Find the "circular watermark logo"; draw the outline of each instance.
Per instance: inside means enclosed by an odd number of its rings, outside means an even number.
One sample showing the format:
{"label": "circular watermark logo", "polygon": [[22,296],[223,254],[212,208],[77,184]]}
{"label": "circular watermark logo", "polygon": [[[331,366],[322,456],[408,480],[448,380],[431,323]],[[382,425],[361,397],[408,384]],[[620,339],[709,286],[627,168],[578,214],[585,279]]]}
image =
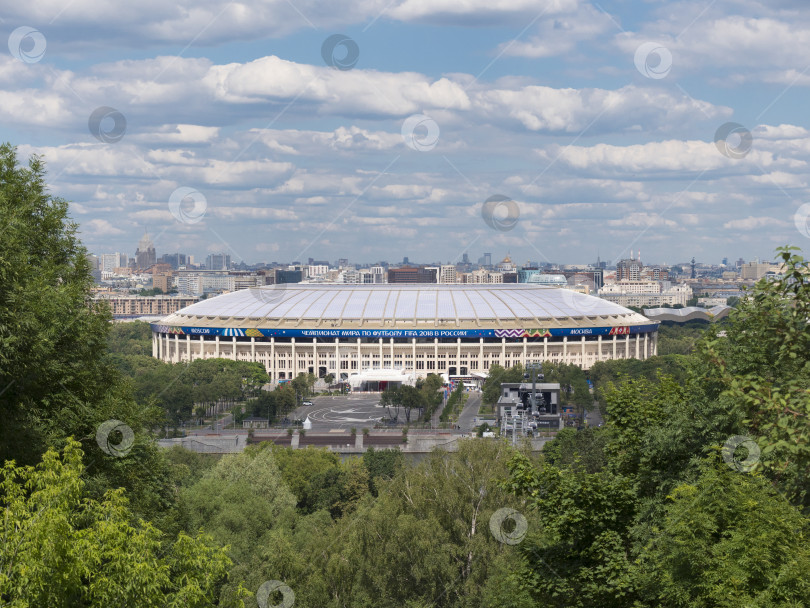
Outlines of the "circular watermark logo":
{"label": "circular watermark logo", "polygon": [[97,429],[96,438],[97,443],[102,451],[109,455],[117,457],[124,457],[129,453],[134,443],[135,438],[133,430],[123,422],[118,420],[107,420],[99,425]]}
{"label": "circular watermark logo", "polygon": [[[292,608],[295,601],[295,595],[291,588],[281,581],[275,580],[271,580],[263,583],[259,588],[256,594],[256,600],[259,608]],[[281,602],[276,604],[269,603],[272,596],[277,593],[281,595]]]}
{"label": "circular watermark logo", "polygon": [[[760,453],[760,449],[755,440],[747,436],[736,435],[730,437],[725,443],[722,448],[722,457],[728,466],[740,472],[748,472],[752,470],[759,461]],[[743,448],[748,453],[744,456],[737,451]]]}
{"label": "circular watermark logo", "polygon": [[192,224],[196,223],[202,220],[205,215],[207,207],[207,202],[206,198],[202,193],[195,189],[190,187],[180,187],[173,191],[169,198],[168,205],[170,211],[174,218],[181,223]]}
{"label": "circular watermark logo", "polygon": [[43,58],[46,48],[46,38],[41,32],[32,27],[26,26],[21,26],[12,31],[8,39],[8,47],[11,55],[22,62],[31,64],[38,62]]}
{"label": "circular watermark logo", "polygon": [[803,236],[810,238],[810,203],[803,203],[797,210],[794,215],[794,222],[797,229]]}
{"label": "circular watermark logo", "polygon": [[123,114],[114,108],[107,106],[100,106],[90,116],[88,122],[89,131],[96,139],[104,143],[116,143],[122,139],[126,131],[126,120]]}
{"label": "circular watermark logo", "polygon": [[733,159],[740,159],[746,156],[751,150],[753,143],[753,138],[751,132],[741,124],[731,122],[727,122],[720,126],[715,133],[714,141],[717,148],[724,156]]}
{"label": "circular watermark logo", "polygon": [[518,204],[508,197],[501,195],[492,195],[484,203],[482,207],[482,216],[486,224],[493,229],[502,232],[506,232],[510,231],[517,225],[520,215],[520,210]]}
{"label": "circular watermark logo", "polygon": [[401,131],[402,136],[405,143],[411,149],[422,152],[431,150],[436,147],[440,133],[439,125],[429,116],[422,114],[416,114],[407,118],[403,123]]}
{"label": "circular watermark logo", "polygon": [[250,287],[249,291],[254,299],[263,304],[274,305],[282,301],[286,292],[287,287],[287,283],[278,283],[275,284],[257,287]]}
{"label": "circular watermark logo", "polygon": [[604,300],[599,298],[595,283],[591,277],[575,277],[572,283],[570,281],[568,287],[560,287],[560,293],[562,302],[566,309],[565,312],[572,316],[592,316],[604,304]]}
{"label": "circular watermark logo", "polygon": [[658,43],[654,42],[646,42],[637,47],[634,57],[634,62],[637,69],[643,76],[652,79],[664,79],[669,73],[672,66],[672,55],[669,49]]}
{"label": "circular watermark logo", "polygon": [[[321,48],[321,55],[327,66],[343,71],[347,71],[353,69],[357,62],[359,57],[359,48],[356,42],[350,37],[340,34],[334,34],[325,39]],[[337,50],[342,48],[342,52]]]}
{"label": "circular watermark logo", "polygon": [[495,539],[502,543],[510,545],[517,545],[525,538],[528,528],[528,522],[522,514],[514,509],[505,507],[497,510],[491,517],[489,521],[490,530]]}

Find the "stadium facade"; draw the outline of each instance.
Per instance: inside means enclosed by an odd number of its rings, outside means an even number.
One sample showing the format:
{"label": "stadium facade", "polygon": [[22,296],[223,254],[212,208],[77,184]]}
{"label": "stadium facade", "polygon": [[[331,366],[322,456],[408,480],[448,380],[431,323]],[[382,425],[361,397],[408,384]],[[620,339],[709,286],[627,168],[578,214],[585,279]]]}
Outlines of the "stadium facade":
{"label": "stadium facade", "polygon": [[622,358],[644,359],[657,353],[657,322],[616,304],[567,289],[542,285],[394,284],[371,285],[285,284],[236,291],[196,303],[153,323],[153,356],[169,362],[184,362],[202,358],[222,357],[262,363],[274,381],[293,378],[303,372],[322,377],[331,373],[339,381],[352,381],[352,376],[375,370],[397,370],[421,377],[434,372],[450,377],[483,377],[494,362],[506,367],[538,361],[570,362],[586,369],[598,361]]}

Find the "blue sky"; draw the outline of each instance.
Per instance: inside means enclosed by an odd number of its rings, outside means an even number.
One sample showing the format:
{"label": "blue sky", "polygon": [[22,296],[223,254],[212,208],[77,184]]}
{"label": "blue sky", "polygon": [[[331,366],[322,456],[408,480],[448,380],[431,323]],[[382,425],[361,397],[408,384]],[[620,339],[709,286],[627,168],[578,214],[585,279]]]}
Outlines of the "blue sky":
{"label": "blue sky", "polygon": [[[771,258],[775,247],[789,243],[805,247],[809,238],[807,165],[810,155],[807,94],[810,83],[810,13],[800,0],[613,1],[557,0],[372,0],[329,2],[270,0],[244,4],[214,0],[126,3],[115,0],[47,0],[2,10],[0,28],[10,44],[0,58],[0,137],[17,145],[23,158],[40,153],[48,163],[52,192],[69,200],[86,246],[95,253],[133,251],[145,229],[152,235],[159,253],[181,251],[199,257],[221,250],[247,262],[318,259],[452,261],[490,251],[497,260],[510,252],[513,259],[576,263],[619,258],[640,249],[646,262]],[[496,195],[516,201],[494,210],[509,221],[484,221],[484,201]],[[324,48],[335,34],[342,36],[333,53]],[[716,144],[718,130],[729,138]]]}

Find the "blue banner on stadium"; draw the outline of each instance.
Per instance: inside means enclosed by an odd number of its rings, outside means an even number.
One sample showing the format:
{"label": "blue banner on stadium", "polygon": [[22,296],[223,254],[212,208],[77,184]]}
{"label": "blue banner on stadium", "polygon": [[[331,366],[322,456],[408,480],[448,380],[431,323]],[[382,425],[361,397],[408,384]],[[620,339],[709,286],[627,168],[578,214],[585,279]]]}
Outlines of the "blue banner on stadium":
{"label": "blue banner on stadium", "polygon": [[644,325],[583,328],[540,328],[518,329],[401,329],[279,329],[186,327],[152,324],[152,330],[158,333],[198,336],[245,337],[278,337],[336,339],[345,338],[437,338],[441,339],[454,338],[505,338],[516,339],[525,338],[601,336],[619,336],[648,333],[657,331],[658,323]]}

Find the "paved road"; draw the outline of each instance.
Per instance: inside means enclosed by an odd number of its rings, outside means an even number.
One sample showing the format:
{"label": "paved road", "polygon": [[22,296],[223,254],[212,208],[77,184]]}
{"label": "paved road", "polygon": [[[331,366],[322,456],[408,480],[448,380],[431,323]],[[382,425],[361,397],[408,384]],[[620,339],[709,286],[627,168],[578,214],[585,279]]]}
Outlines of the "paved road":
{"label": "paved road", "polygon": [[586,413],[586,418],[587,426],[591,426],[595,427],[603,425],[604,421],[601,415],[598,402],[594,402],[593,410]]}
{"label": "paved road", "polygon": [[470,432],[476,425],[474,420],[478,415],[479,406],[481,405],[481,393],[477,392],[471,392],[463,409],[459,416],[458,424],[461,428],[461,432]]}

